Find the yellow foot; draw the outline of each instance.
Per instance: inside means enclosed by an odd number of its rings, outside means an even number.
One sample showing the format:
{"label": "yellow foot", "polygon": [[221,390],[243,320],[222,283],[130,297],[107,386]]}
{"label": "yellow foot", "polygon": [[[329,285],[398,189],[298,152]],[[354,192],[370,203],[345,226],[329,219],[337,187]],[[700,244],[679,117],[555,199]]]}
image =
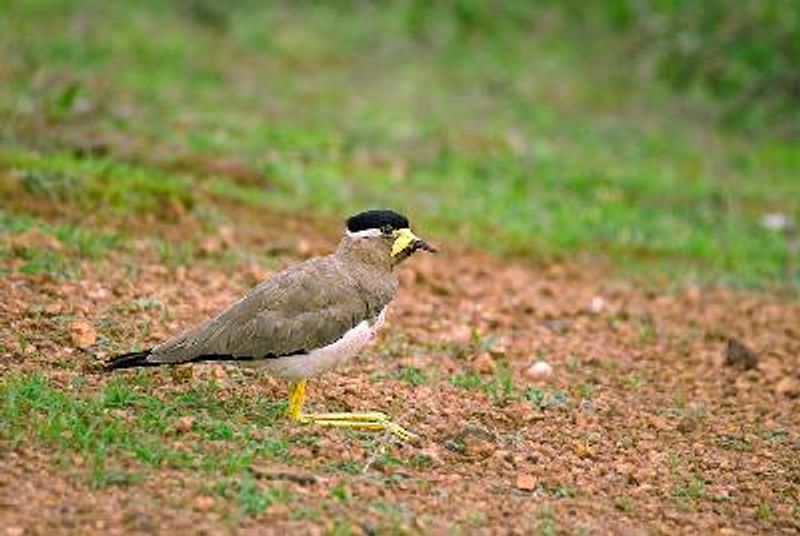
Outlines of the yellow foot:
{"label": "yellow foot", "polygon": [[415,442],[419,440],[419,436],[394,423],[388,415],[380,412],[371,412],[355,413],[344,412],[340,413],[299,414],[295,420],[303,424],[314,424],[380,432],[385,431],[390,433],[402,441],[409,442]]}
{"label": "yellow foot", "polygon": [[405,429],[392,421],[390,417],[383,413],[377,412],[371,412],[351,413],[347,412],[333,413],[303,414],[302,407],[305,396],[305,379],[292,384],[290,388],[289,401],[287,412],[288,417],[303,424],[315,424],[373,431],[387,431],[402,441],[413,442],[419,441],[419,436]]}

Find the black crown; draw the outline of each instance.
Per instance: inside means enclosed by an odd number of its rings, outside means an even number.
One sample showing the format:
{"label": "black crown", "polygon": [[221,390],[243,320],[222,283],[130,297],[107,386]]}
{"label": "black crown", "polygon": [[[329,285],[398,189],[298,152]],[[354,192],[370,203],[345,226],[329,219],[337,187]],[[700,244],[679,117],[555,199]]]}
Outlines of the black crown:
{"label": "black crown", "polygon": [[409,220],[404,216],[391,210],[383,209],[375,209],[362,212],[349,218],[346,223],[348,231],[353,232],[357,232],[370,229],[383,229],[388,226],[394,229],[409,228]]}

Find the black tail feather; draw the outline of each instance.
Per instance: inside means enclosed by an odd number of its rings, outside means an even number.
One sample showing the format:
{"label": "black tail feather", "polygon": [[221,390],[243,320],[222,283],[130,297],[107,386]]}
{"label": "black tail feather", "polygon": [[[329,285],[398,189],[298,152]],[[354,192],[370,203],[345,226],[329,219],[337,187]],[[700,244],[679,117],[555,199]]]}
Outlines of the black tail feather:
{"label": "black tail feather", "polygon": [[112,358],[105,363],[105,370],[110,371],[120,369],[159,366],[160,363],[149,362],[147,359],[153,350],[149,349],[144,351],[128,353],[116,356]]}
{"label": "black tail feather", "polygon": [[[104,363],[104,370],[109,371],[132,368],[149,367],[154,367],[164,365],[175,365],[187,363],[220,362],[244,362],[257,360],[251,356],[236,356],[229,354],[204,354],[196,356],[190,359],[165,363],[160,362],[148,361],[148,357],[152,354],[152,348],[144,351],[134,352],[124,354],[113,357]],[[278,355],[268,354],[258,359],[270,359],[308,353],[304,350]]]}

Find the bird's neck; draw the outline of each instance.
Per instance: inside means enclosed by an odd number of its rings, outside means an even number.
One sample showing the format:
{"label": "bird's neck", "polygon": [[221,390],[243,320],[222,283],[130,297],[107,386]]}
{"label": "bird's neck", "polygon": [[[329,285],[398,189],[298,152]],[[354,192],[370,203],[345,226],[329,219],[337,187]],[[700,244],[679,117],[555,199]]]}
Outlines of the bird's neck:
{"label": "bird's neck", "polygon": [[374,299],[376,303],[370,305],[381,308],[393,299],[398,285],[397,279],[392,269],[392,264],[387,252],[380,252],[368,247],[364,247],[355,241],[344,239],[334,254],[343,270],[370,299]]}
{"label": "bird's neck", "polygon": [[382,274],[391,273],[393,267],[393,263],[388,251],[376,246],[376,244],[358,240],[354,240],[349,237],[344,237],[340,242],[335,253],[336,257],[341,261],[346,264],[360,267],[376,274]]}

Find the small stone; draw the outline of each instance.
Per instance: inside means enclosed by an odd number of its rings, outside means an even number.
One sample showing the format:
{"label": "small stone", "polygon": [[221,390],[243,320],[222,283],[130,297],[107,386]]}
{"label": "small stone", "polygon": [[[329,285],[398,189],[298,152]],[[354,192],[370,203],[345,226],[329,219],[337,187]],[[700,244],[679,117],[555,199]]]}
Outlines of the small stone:
{"label": "small stone", "polygon": [[569,330],[570,326],[570,321],[563,319],[548,319],[543,322],[544,326],[548,329],[556,333],[563,333]]}
{"label": "small stone", "polygon": [[444,463],[440,447],[432,445],[420,450],[419,455],[427,459],[430,464],[436,466],[440,466]]}
{"label": "small stone", "polygon": [[587,442],[581,442],[579,441],[574,443],[574,450],[577,457],[581,459],[589,459],[593,458],[594,454],[592,449]]}
{"label": "small stone", "polygon": [[63,312],[64,308],[63,304],[59,302],[51,302],[44,306],[44,312],[49,315],[57,315]]}
{"label": "small stone", "polygon": [[755,368],[759,360],[758,355],[752,350],[739,341],[733,338],[728,338],[725,350],[725,365],[739,367],[748,370]]}
{"label": "small stone", "polygon": [[649,419],[649,424],[653,429],[661,431],[665,431],[669,430],[669,425],[667,420],[663,416],[657,415],[650,415]]}
{"label": "small stone", "polygon": [[109,414],[118,419],[123,420],[127,420],[130,416],[130,412],[122,408],[114,408],[109,411]]}
{"label": "small stone", "polygon": [[598,314],[604,310],[605,306],[605,301],[602,297],[596,296],[590,301],[589,306],[589,310],[591,313]]}
{"label": "small stone", "polygon": [[505,461],[503,462],[513,463],[513,455],[509,450],[499,449],[493,452],[492,457],[498,460]]}
{"label": "small stone", "polygon": [[299,239],[296,245],[296,251],[301,257],[305,257],[310,256],[313,252],[311,245],[308,241],[304,239]]}
{"label": "small stone", "polygon": [[496,442],[494,436],[488,431],[478,427],[470,426],[465,428],[445,441],[444,447],[452,451],[474,459],[484,459],[492,455],[496,448]]}
{"label": "small stone", "polygon": [[515,420],[526,422],[534,418],[535,415],[530,403],[522,402],[518,402],[507,405],[504,412],[510,417]]}
{"label": "small stone", "polygon": [[480,374],[491,374],[496,370],[496,366],[494,361],[489,353],[484,352],[477,357],[472,363],[472,367],[474,371]]}
{"label": "small stone", "polygon": [[228,378],[228,374],[226,370],[224,365],[211,365],[209,375],[215,380],[219,381],[223,381]]}
{"label": "small stone", "polygon": [[285,518],[289,516],[290,512],[288,505],[280,503],[276,503],[268,507],[264,514],[274,517]]}
{"label": "small stone", "polygon": [[523,491],[533,491],[536,487],[537,482],[534,476],[528,473],[518,473],[516,479],[516,488]]}
{"label": "small stone", "polygon": [[197,496],[194,501],[194,509],[205,512],[209,510],[214,506],[215,502],[213,498],[208,496]]}
{"label": "small stone", "polygon": [[106,289],[102,287],[96,287],[86,293],[87,297],[93,300],[100,301],[110,297],[111,293]]}
{"label": "small stone", "polygon": [[771,231],[782,232],[794,228],[794,223],[790,216],[785,214],[775,212],[777,213],[767,213],[762,216],[761,221],[762,226]]}
{"label": "small stone", "polygon": [[465,342],[469,341],[472,334],[472,330],[470,326],[463,324],[459,323],[452,326],[450,332],[450,338],[452,342],[456,343]]}
{"label": "small stone", "polygon": [[13,236],[9,240],[11,246],[14,251],[23,252],[32,249],[48,249],[61,252],[65,250],[64,245],[55,237],[47,234],[40,229],[35,228]]}
{"label": "small stone", "polygon": [[70,326],[70,336],[72,344],[78,348],[85,349],[91,346],[96,342],[97,336],[96,330],[91,324],[84,320],[75,320]]}
{"label": "small stone", "polygon": [[528,368],[525,372],[525,376],[530,379],[536,381],[545,381],[551,377],[553,372],[552,368],[546,361],[537,361]]}
{"label": "small stone", "polygon": [[684,416],[678,423],[676,428],[680,433],[686,434],[694,432],[698,427],[698,421],[696,418],[689,416]]}
{"label": "small stone", "polygon": [[215,236],[207,236],[200,239],[198,243],[198,251],[201,255],[210,256],[219,253],[224,249],[224,245],[220,238]]}
{"label": "small stone", "polygon": [[186,433],[191,431],[195,422],[195,417],[186,415],[179,418],[175,423],[173,428],[176,433],[181,434]]}
{"label": "small stone", "polygon": [[800,382],[796,379],[787,375],[777,383],[774,388],[775,392],[779,395],[793,398],[800,395]]}
{"label": "small stone", "polygon": [[442,370],[448,374],[455,372],[459,367],[457,362],[448,356],[444,356],[439,360],[439,365]]}
{"label": "small stone", "polygon": [[256,284],[261,282],[268,278],[270,274],[270,272],[264,268],[255,263],[251,263],[246,267],[244,271],[244,275],[249,284]]}

